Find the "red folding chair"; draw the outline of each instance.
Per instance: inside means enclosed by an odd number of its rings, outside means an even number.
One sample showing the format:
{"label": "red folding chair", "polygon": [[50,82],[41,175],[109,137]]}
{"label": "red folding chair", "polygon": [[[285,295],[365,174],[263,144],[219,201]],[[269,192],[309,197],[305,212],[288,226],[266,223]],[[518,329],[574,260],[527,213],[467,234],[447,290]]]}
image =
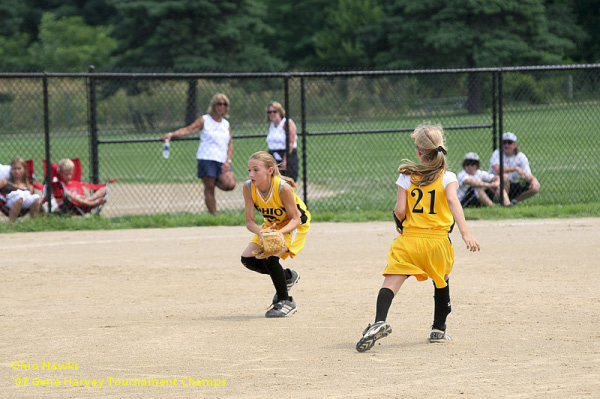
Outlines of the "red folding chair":
{"label": "red folding chair", "polygon": [[[90,206],[77,201],[77,196],[86,197],[85,188],[94,192],[104,187],[106,191],[104,199],[108,199],[109,189],[109,184],[116,180],[112,179],[105,183],[97,184],[86,183],[81,181],[82,175],[82,167],[80,158],[72,159],[74,165],[72,181],[68,184],[60,179],[58,171],[58,163],[52,163],[50,170],[52,197],[56,200],[58,207],[58,212],[64,214],[73,214],[83,216],[92,212],[99,215],[106,201],[96,206]],[[46,160],[44,160],[44,174],[47,175],[48,169]],[[77,195],[69,195],[66,191],[76,194]]]}

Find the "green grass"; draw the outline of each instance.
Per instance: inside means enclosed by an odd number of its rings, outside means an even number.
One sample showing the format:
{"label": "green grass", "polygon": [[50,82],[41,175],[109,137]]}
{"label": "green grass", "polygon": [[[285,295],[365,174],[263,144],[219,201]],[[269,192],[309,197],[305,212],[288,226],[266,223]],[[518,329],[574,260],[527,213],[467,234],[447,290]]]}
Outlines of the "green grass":
{"label": "green grass", "polygon": [[5,217],[4,223],[0,223],[0,233],[32,232],[41,231],[66,231],[89,230],[108,230],[154,228],[188,227],[203,226],[236,226],[245,224],[243,215],[238,212],[223,212],[216,216],[209,214],[176,214],[172,215],[162,214],[138,216],[131,216],[108,218],[102,216],[92,215],[88,217],[68,216],[48,215],[38,218],[25,217],[10,225]]}
{"label": "green grass", "polygon": [[[102,216],[78,217],[63,217],[54,215],[33,219],[26,217],[13,224],[8,224],[6,217],[0,224],[0,233],[16,233],[50,231],[108,230],[152,228],[161,229],[179,227],[214,226],[245,226],[245,220],[242,212],[223,212],[216,216],[208,214],[177,214],[169,215],[163,214],[106,218]],[[465,209],[465,216],[467,220],[489,220],[555,218],[600,217],[600,203],[550,206],[543,205],[508,207]],[[313,223],[326,222],[355,222],[390,221],[390,228],[394,228],[391,216],[392,208],[386,211],[347,210],[338,212],[326,211],[313,215]],[[257,215],[256,222],[261,224],[261,218]]]}

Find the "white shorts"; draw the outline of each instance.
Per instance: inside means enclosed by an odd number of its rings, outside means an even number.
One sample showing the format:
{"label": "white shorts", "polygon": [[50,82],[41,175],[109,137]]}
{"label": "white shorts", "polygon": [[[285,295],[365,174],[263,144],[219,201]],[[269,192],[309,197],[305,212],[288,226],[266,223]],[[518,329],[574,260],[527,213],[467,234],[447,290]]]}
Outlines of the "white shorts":
{"label": "white shorts", "polygon": [[29,209],[33,205],[35,201],[40,199],[40,196],[37,194],[32,194],[26,190],[18,190],[10,192],[6,195],[7,201],[6,206],[11,209],[13,204],[20,199],[23,199],[22,209]]}

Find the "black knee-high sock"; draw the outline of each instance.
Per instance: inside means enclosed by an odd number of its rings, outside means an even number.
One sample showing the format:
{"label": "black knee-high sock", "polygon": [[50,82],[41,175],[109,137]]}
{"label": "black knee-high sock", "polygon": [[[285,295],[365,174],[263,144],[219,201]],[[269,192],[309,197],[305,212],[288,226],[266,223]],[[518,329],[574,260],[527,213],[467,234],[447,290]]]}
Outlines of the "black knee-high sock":
{"label": "black knee-high sock", "polygon": [[289,298],[288,292],[287,290],[286,275],[285,271],[279,262],[279,258],[275,256],[270,256],[272,257],[267,258],[265,264],[276,290],[279,300],[288,300]]}
{"label": "black knee-high sock", "polygon": [[432,328],[437,329],[444,331],[446,330],[446,321],[447,317],[451,312],[451,303],[449,289],[449,281],[447,281],[448,285],[443,288],[439,288],[435,287],[434,292],[434,301],[435,305],[434,314],[434,319],[433,323]]}
{"label": "black knee-high sock", "polygon": [[378,295],[377,302],[375,322],[381,321],[385,321],[387,317],[388,311],[391,305],[394,295],[393,291],[388,288],[381,288]]}

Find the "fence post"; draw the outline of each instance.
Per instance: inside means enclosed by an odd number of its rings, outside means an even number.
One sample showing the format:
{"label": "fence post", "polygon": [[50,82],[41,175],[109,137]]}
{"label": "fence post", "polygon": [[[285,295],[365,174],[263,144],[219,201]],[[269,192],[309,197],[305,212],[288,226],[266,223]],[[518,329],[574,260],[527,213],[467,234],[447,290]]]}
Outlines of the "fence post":
{"label": "fence post", "polygon": [[305,90],[305,78],[301,76],[300,80],[301,88],[300,95],[301,93],[301,119],[302,141],[302,168],[303,176],[302,174],[303,186],[303,200],[306,205],[308,205],[307,190],[307,142],[306,119],[306,113]]}
{"label": "fence post", "polygon": [[46,168],[45,184],[46,190],[46,198],[48,210],[49,214],[51,211],[51,201],[52,197],[51,186],[51,156],[50,137],[49,114],[49,103],[48,82],[48,78],[45,72],[42,80],[43,86],[43,101],[44,123],[45,148]]}
{"label": "fence post", "polygon": [[[98,184],[99,178],[98,140],[97,119],[96,85],[95,79],[93,76],[89,76],[88,81],[88,131],[90,139],[90,160],[91,176],[93,184]],[[95,68],[92,64],[89,69],[90,74],[94,74]]]}
{"label": "fence post", "polygon": [[497,120],[498,118],[497,113],[498,91],[497,84],[498,74],[497,70],[492,73],[492,115],[493,119],[492,124],[492,140],[493,152],[497,147]]}
{"label": "fence post", "polygon": [[508,206],[509,204],[504,204],[504,195],[503,197],[505,183],[510,183],[504,181],[504,159],[503,161],[504,153],[503,149],[502,136],[504,131],[503,126],[503,72],[501,68],[498,73],[498,112],[499,110],[498,121],[499,130],[498,139],[499,163],[500,190],[499,193],[500,200],[499,201],[502,206]]}
{"label": "fence post", "polygon": [[289,76],[286,75],[284,78],[284,108],[286,112],[286,122],[284,125],[286,139],[285,145],[285,149],[286,159],[289,158],[289,122],[291,118],[290,108],[289,103]]}
{"label": "fence post", "polygon": [[188,96],[187,100],[185,120],[185,126],[192,124],[196,119],[197,97],[197,80],[189,80],[188,83],[188,88],[187,92]]}

